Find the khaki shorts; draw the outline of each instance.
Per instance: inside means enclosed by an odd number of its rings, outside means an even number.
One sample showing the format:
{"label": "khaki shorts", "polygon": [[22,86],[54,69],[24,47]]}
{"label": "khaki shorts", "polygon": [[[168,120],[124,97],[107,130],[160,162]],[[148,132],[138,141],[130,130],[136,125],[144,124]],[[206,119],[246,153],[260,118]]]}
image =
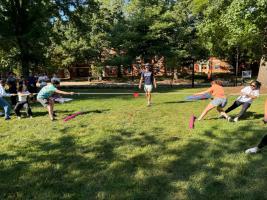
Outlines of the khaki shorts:
{"label": "khaki shorts", "polygon": [[49,99],[37,99],[37,101],[41,103],[43,107],[47,107],[49,104]]}
{"label": "khaki shorts", "polygon": [[211,101],[211,104],[214,106],[218,106],[222,108],[224,108],[225,107],[227,103],[227,99],[225,98],[215,98],[215,99]]}
{"label": "khaki shorts", "polygon": [[144,91],[146,92],[150,92],[148,93],[152,92],[153,86],[151,85],[144,85]]}

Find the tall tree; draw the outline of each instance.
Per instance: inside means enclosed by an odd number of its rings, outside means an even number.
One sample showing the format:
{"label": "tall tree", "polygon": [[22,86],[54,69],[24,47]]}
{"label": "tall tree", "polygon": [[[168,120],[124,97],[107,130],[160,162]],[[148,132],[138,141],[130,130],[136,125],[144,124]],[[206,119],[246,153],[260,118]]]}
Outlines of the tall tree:
{"label": "tall tree", "polygon": [[24,76],[27,77],[29,73],[29,69],[31,64],[40,62],[44,54],[48,45],[49,47],[49,38],[51,26],[51,20],[52,14],[55,5],[52,4],[50,0],[38,0],[34,1],[22,0],[0,0],[0,44],[0,48],[8,54],[9,54],[16,49],[16,53],[13,58],[16,59],[20,62],[21,70]]}

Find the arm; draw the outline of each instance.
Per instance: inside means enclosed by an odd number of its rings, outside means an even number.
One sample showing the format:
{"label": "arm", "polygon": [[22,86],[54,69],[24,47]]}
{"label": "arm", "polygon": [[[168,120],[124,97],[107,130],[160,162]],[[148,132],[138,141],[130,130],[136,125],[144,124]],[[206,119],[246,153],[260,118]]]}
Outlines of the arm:
{"label": "arm", "polygon": [[251,94],[246,94],[246,96],[252,99],[255,99],[259,96],[255,96]]}
{"label": "arm", "polygon": [[155,77],[154,79],[153,77],[154,87],[157,88],[157,85]]}
{"label": "arm", "polygon": [[65,92],[60,90],[56,90],[55,93],[66,95],[73,95],[75,93],[73,92]]}
{"label": "arm", "polygon": [[10,96],[14,96],[14,94],[10,94],[5,92],[4,88],[1,86],[0,89],[0,96],[5,96],[9,97]]}
{"label": "arm", "polygon": [[18,96],[28,96],[32,94],[29,93],[24,93],[18,92]]}
{"label": "arm", "polygon": [[211,93],[211,89],[210,88],[206,90],[198,93],[193,94],[195,95],[201,95],[207,93]]}
{"label": "arm", "polygon": [[141,86],[143,81],[143,77],[141,76],[139,84],[139,89],[141,89]]}

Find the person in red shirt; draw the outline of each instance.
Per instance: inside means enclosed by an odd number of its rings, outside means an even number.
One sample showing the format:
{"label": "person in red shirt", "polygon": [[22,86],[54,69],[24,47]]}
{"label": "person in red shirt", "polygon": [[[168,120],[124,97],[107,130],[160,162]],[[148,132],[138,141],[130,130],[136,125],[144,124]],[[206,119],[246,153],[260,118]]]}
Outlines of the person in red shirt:
{"label": "person in red shirt", "polygon": [[211,87],[208,89],[202,92],[194,94],[195,95],[201,95],[206,93],[210,93],[213,97],[213,99],[207,106],[202,113],[198,118],[198,121],[202,120],[205,115],[211,110],[216,107],[217,107],[217,111],[228,120],[232,119],[225,113],[223,109],[226,105],[227,103],[227,99],[224,93],[224,90],[222,86],[222,82],[218,80],[216,80],[211,82]]}

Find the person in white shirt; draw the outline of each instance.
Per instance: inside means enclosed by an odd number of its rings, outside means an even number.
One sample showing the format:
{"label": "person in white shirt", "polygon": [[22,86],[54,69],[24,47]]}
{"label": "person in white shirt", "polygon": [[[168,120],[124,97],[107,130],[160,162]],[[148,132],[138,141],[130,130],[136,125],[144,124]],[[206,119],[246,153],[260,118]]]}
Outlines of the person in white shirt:
{"label": "person in white shirt", "polygon": [[12,94],[6,93],[4,87],[6,82],[4,81],[6,80],[0,80],[0,106],[4,108],[5,120],[9,120],[10,118],[10,113],[11,107],[9,103],[2,97],[5,97],[15,96],[18,94]]}
{"label": "person in white shirt", "polygon": [[26,85],[24,81],[23,81],[19,84],[18,91],[18,101],[14,109],[14,111],[18,119],[22,118],[21,117],[21,115],[20,110],[24,107],[26,110],[27,116],[31,118],[32,118],[32,113],[31,108],[29,104],[28,97],[31,93],[28,90]]}
{"label": "person in white shirt", "polygon": [[261,85],[261,83],[257,81],[254,81],[249,84],[251,85],[246,87],[241,90],[241,94],[236,100],[225,112],[228,113],[233,110],[242,105],[242,108],[238,115],[234,118],[234,122],[236,122],[238,121],[240,117],[242,117],[247,110],[251,105],[253,101],[254,100],[259,97],[259,92]]}

